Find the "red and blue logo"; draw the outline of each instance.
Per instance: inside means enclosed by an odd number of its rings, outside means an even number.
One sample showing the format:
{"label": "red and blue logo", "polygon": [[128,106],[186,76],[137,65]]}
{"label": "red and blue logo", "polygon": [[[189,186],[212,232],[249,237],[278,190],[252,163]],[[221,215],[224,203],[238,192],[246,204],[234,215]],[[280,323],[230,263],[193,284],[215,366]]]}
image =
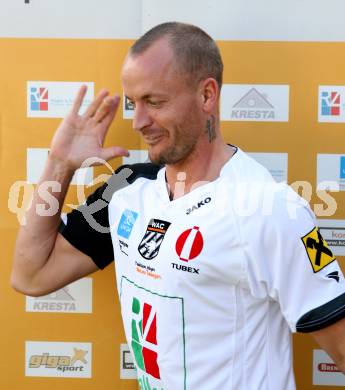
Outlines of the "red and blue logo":
{"label": "red and blue logo", "polygon": [[31,87],[30,90],[30,107],[32,111],[48,111],[49,107],[49,95],[48,88],[42,87]]}
{"label": "red and blue logo", "polygon": [[321,95],[321,114],[324,116],[340,116],[341,100],[341,96],[339,92],[333,91],[329,92],[327,91],[323,91]]}

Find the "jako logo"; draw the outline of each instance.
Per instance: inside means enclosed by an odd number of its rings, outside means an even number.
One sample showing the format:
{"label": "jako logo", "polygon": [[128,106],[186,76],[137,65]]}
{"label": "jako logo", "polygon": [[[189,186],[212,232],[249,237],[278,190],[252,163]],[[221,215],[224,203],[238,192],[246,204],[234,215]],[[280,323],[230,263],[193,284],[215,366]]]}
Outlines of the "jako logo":
{"label": "jako logo", "polygon": [[48,105],[49,100],[48,97],[48,89],[43,87],[31,87],[30,90],[30,107],[32,111],[48,111],[49,106]]}
{"label": "jako logo", "polygon": [[211,202],[211,197],[208,197],[206,198],[202,201],[198,202],[197,205],[193,205],[192,207],[187,209],[186,214],[188,215],[195,210],[199,209],[202,206]]}
{"label": "jako logo", "polygon": [[157,348],[157,336],[156,313],[150,304],[146,303],[142,305],[137,298],[133,297],[132,306],[132,313],[135,318],[132,319],[132,340],[131,344],[134,356],[137,366],[148,374],[157,379],[160,379],[160,374],[159,367],[157,362],[158,354],[156,350]]}
{"label": "jako logo", "polygon": [[332,91],[331,92],[323,91],[322,90],[321,97],[321,114],[324,116],[340,116],[341,99],[340,93]]}
{"label": "jako logo", "polygon": [[196,226],[183,232],[178,238],[176,242],[175,248],[180,260],[188,262],[188,261],[192,260],[198,256],[202,252],[204,242],[203,237],[197,226]]}

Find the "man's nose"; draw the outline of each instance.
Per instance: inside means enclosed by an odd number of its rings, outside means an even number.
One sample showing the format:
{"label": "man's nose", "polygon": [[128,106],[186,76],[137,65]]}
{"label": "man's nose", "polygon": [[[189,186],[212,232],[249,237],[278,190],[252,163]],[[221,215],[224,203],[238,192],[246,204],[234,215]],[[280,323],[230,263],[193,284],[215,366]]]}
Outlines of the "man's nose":
{"label": "man's nose", "polygon": [[134,107],[133,127],[136,130],[140,131],[146,127],[152,125],[152,119],[147,110],[143,104],[136,104],[135,109]]}

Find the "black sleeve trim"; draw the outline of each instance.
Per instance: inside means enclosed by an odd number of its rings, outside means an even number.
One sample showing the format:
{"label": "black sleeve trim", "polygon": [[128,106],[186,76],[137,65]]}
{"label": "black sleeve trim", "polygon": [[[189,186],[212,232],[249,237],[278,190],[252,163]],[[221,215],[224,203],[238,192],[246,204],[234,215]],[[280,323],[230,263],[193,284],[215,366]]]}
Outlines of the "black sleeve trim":
{"label": "black sleeve trim", "polygon": [[[87,240],[83,241],[75,235],[74,235],[69,226],[65,225],[61,220],[59,228],[59,233],[72,245],[77,249],[91,258],[99,269],[103,269],[112,262],[113,262],[114,258],[112,243],[110,242],[111,248],[107,239],[103,241],[107,241],[100,246],[101,249],[96,253],[92,250],[92,246],[86,244]],[[98,236],[98,243],[100,241]],[[109,253],[106,253],[108,249]],[[105,260],[106,257],[109,260]]]}
{"label": "black sleeve trim", "polygon": [[140,163],[142,164],[124,165],[119,167],[111,177],[108,182],[101,186],[92,194],[87,199],[85,204],[78,207],[67,215],[67,223],[61,222],[59,228],[59,232],[69,243],[82,252],[90,257],[94,261],[98,268],[103,269],[114,260],[114,254],[110,231],[108,213],[108,205],[114,193],[118,190],[132,183],[138,178],[143,177],[152,180],[156,179],[158,171],[162,167],[149,163]]}
{"label": "black sleeve trim", "polygon": [[325,304],[319,307],[312,310],[301,317],[298,321],[296,327],[296,331],[303,333],[307,333],[319,330],[331,325],[345,317],[345,293]]}
{"label": "black sleeve trim", "polygon": [[151,180],[155,180],[157,177],[158,172],[163,166],[150,163],[139,163],[135,164],[129,165],[128,164],[120,166],[115,172],[116,174],[123,170],[127,168],[131,170],[133,172],[128,176],[127,180],[129,184],[132,184],[137,179],[142,177]]}
{"label": "black sleeve trim", "polygon": [[[59,231],[69,243],[82,252],[90,257],[94,261],[98,268],[103,269],[114,260],[113,247],[109,230],[108,207],[108,202],[102,199],[102,195],[108,184],[104,184],[86,199],[86,205],[82,205],[77,209],[74,210],[67,215],[67,224],[61,221]],[[102,202],[100,205],[101,209],[94,213],[90,212],[89,218],[94,218],[95,222],[105,229],[103,232],[94,229],[81,210],[86,210],[87,206],[97,202]]]}

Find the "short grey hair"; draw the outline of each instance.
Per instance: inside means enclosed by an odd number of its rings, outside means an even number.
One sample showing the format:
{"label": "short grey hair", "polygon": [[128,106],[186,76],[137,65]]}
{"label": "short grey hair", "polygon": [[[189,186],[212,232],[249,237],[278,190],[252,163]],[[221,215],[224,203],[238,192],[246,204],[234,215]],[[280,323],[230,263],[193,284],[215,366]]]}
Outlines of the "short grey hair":
{"label": "short grey hair", "polygon": [[214,78],[217,82],[220,90],[222,84],[223,64],[219,49],[215,41],[204,31],[196,26],[188,24],[176,22],[168,22],[155,26],[138,39],[129,50],[129,54],[133,56],[139,55],[144,52],[160,39],[167,38],[168,41],[174,54],[175,65],[179,71],[188,76],[187,80],[189,83],[196,84],[200,81],[209,77]]}

